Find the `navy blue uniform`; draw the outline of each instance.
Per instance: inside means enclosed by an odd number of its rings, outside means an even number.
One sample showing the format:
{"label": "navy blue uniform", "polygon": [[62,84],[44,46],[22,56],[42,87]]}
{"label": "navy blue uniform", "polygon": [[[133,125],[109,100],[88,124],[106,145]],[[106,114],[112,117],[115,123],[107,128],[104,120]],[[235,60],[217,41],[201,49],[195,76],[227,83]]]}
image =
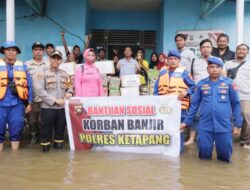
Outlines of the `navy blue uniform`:
{"label": "navy blue uniform", "polygon": [[191,125],[194,117],[200,107],[200,121],[198,127],[198,139],[199,157],[205,159],[211,159],[212,156],[213,144],[215,141],[217,153],[217,159],[225,161],[230,162],[231,158],[232,150],[232,133],[231,116],[233,115],[234,126],[240,128],[242,124],[242,118],[240,108],[240,102],[238,93],[236,87],[231,79],[224,77],[220,77],[215,83],[208,78],[202,80],[198,83],[197,88],[192,98],[191,102],[191,106],[188,115],[183,123],[187,125]]}

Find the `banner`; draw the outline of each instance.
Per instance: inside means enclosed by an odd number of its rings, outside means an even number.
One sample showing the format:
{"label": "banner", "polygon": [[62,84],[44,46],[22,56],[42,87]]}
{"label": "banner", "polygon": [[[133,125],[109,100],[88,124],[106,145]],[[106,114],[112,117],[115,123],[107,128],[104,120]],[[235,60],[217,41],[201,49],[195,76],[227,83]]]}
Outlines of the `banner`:
{"label": "banner", "polygon": [[181,34],[179,33],[186,35],[187,39],[186,42],[186,46],[192,50],[193,50],[196,56],[200,56],[200,49],[199,45],[202,40],[206,39],[210,39],[213,45],[213,47],[217,47],[217,37],[221,34],[225,32],[222,30],[192,30],[190,31],[179,31],[176,33]]}
{"label": "banner", "polygon": [[115,97],[73,98],[67,101],[66,102],[65,109],[67,121],[68,134],[70,143],[70,150],[77,150],[89,149],[96,150],[103,150],[117,152],[139,153],[162,154],[172,156],[179,156],[180,148],[180,131],[179,131],[181,112],[181,104],[179,100],[177,100],[177,96],[143,96],[139,97]]}

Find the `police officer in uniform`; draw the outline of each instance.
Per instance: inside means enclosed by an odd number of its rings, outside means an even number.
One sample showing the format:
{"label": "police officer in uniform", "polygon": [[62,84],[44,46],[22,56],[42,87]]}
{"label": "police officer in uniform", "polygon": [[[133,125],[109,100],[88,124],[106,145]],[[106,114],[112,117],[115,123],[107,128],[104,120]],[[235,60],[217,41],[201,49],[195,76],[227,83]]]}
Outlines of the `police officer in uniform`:
{"label": "police officer in uniform", "polygon": [[[168,54],[168,70],[166,66],[162,68],[159,75],[159,79],[156,81],[154,91],[154,95],[178,95],[178,99],[181,100],[181,110],[182,108],[181,117],[181,122],[184,120],[188,112],[190,101],[190,97],[193,93],[195,88],[195,84],[191,77],[189,73],[184,67],[180,66],[180,62],[181,56],[179,52],[175,50],[170,50]],[[181,152],[183,151],[184,135],[185,134],[181,133]]]}
{"label": "police officer in uniform", "polygon": [[12,149],[15,150],[19,149],[20,142],[21,138],[21,133],[24,126],[24,118],[25,107],[26,105],[26,113],[30,112],[32,109],[32,82],[30,77],[28,73],[27,67],[19,60],[17,60],[17,54],[21,53],[20,49],[17,46],[14,41],[7,41],[1,46],[0,53],[4,54],[4,58],[0,60],[0,151],[4,150],[3,149],[3,143],[5,140],[6,127],[8,123],[8,129],[10,137],[11,145]]}
{"label": "police officer in uniform", "polygon": [[223,65],[223,61],[219,58],[215,57],[208,57],[208,69],[209,77],[202,80],[198,83],[197,88],[192,98],[191,105],[188,115],[181,125],[180,128],[182,131],[186,126],[191,124],[194,117],[200,106],[200,121],[198,127],[198,141],[199,157],[202,159],[211,159],[214,142],[216,147],[217,155],[217,159],[227,162],[231,161],[232,150],[233,146],[232,137],[231,118],[231,114],[233,114],[234,124],[234,135],[239,136],[242,123],[242,118],[240,108],[240,102],[238,93],[235,85],[231,79],[222,76]]}
{"label": "police officer in uniform", "polygon": [[32,110],[28,115],[28,119],[30,132],[31,136],[31,140],[30,144],[36,144],[38,141],[38,134],[40,127],[41,123],[41,119],[40,116],[42,100],[34,89],[34,83],[35,77],[34,77],[37,72],[47,70],[50,66],[49,67],[49,62],[44,59],[43,60],[44,48],[45,48],[43,44],[39,42],[35,42],[32,46],[33,59],[29,60],[25,63],[32,78],[33,90],[33,101]]}
{"label": "police officer in uniform", "polygon": [[54,147],[59,149],[63,147],[63,140],[66,123],[65,113],[64,106],[64,100],[69,98],[73,96],[73,91],[70,85],[70,80],[68,74],[59,68],[59,66],[62,62],[62,56],[61,52],[56,50],[51,54],[50,59],[50,68],[42,72],[38,72],[35,77],[36,78],[35,85],[35,90],[39,95],[43,101],[42,105],[41,114],[42,124],[40,133],[41,139],[42,150],[45,152],[49,151],[51,143],[53,130],[54,132]]}

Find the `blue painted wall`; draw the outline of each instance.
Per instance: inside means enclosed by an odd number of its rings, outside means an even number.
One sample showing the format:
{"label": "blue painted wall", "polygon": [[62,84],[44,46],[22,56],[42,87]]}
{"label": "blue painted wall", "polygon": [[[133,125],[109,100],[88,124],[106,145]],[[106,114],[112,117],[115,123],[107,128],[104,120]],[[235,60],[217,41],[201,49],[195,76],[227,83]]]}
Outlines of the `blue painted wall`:
{"label": "blue painted wall", "polygon": [[[235,18],[236,10],[236,3],[234,2],[227,1],[218,8],[218,9],[203,20],[199,20],[200,12],[200,0],[177,0],[179,1],[173,0],[164,0],[164,52],[166,52],[170,49],[175,48],[174,37],[178,30],[190,30],[213,29],[221,29],[225,31],[230,37],[230,47],[235,50],[236,42],[236,16]],[[248,24],[250,21],[250,3],[245,3],[245,43],[250,44],[250,36],[247,34],[250,29],[250,25]],[[184,4],[186,6],[180,6]]]}
{"label": "blue painted wall", "polygon": [[[20,47],[23,53],[19,56],[23,61],[32,58],[31,48],[32,42],[39,41],[45,44],[51,42],[57,45],[62,45],[60,33],[62,29],[56,25],[46,18],[44,17],[36,17],[31,19],[30,18],[18,20],[16,20],[16,42]],[[85,34],[86,6],[86,0],[72,0],[68,1],[56,0],[48,1],[47,10],[46,14],[51,17],[64,27],[69,30],[73,33],[80,36],[84,38]],[[27,5],[24,0],[16,0],[16,12],[15,10],[16,17],[20,17],[25,15],[29,15],[33,13],[32,9]],[[77,38],[76,38],[67,34],[65,36],[67,40],[69,45],[73,45],[77,44],[81,47],[83,46],[82,42]],[[0,43],[2,44],[6,37],[5,33],[6,27],[5,28],[6,22],[0,22]],[[0,20],[6,19],[5,5],[5,1],[1,0],[0,3]]]}
{"label": "blue painted wall", "polygon": [[86,3],[86,9],[85,7],[86,13],[86,15],[85,22],[86,20],[85,29],[86,32],[84,33],[88,34],[91,33],[91,19],[92,21],[91,17],[92,9],[91,9],[89,1],[87,0]]}
{"label": "blue painted wall", "polygon": [[158,21],[159,19],[157,38],[157,52],[163,52],[164,32],[164,22],[165,24],[164,19],[164,3],[162,2],[159,9]]}

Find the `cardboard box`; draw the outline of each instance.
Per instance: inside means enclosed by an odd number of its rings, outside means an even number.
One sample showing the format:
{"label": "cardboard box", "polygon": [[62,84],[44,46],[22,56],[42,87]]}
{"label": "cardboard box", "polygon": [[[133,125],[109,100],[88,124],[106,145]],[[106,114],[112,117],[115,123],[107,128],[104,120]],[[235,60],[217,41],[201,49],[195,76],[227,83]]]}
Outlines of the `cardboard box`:
{"label": "cardboard box", "polygon": [[149,89],[147,85],[141,85],[140,88],[140,94],[141,96],[145,96],[149,95]]}
{"label": "cardboard box", "polygon": [[71,76],[75,75],[76,67],[76,63],[74,62],[69,62],[65,63],[61,63],[59,67],[59,69],[61,69],[66,72],[69,76]]}
{"label": "cardboard box", "polygon": [[154,95],[154,87],[149,87],[149,95]]}
{"label": "cardboard box", "polygon": [[119,89],[109,89],[109,96],[120,96],[121,94]]}
{"label": "cardboard box", "polygon": [[141,82],[140,84],[140,75],[123,75],[125,76],[121,76],[121,79],[122,87],[133,87],[140,86]]}
{"label": "cardboard box", "polygon": [[129,87],[125,88],[123,88],[119,89],[121,90],[121,96],[140,96],[140,94],[139,87]]}
{"label": "cardboard box", "polygon": [[109,77],[108,82],[109,80],[109,89],[114,89],[119,90],[120,88],[121,81],[119,77]]}
{"label": "cardboard box", "polygon": [[154,69],[150,69],[147,71],[148,77],[149,80],[153,80],[157,79],[159,75],[159,71]]}
{"label": "cardboard box", "polygon": [[106,74],[101,74],[102,84],[103,87],[107,87],[108,85],[108,78]]}
{"label": "cardboard box", "polygon": [[154,89],[155,84],[157,79],[151,79],[149,82],[149,95],[153,95]]}
{"label": "cardboard box", "polygon": [[115,70],[114,63],[112,60],[107,60],[105,61],[97,61],[94,63],[97,68],[99,69],[100,73],[105,74],[115,74]]}

